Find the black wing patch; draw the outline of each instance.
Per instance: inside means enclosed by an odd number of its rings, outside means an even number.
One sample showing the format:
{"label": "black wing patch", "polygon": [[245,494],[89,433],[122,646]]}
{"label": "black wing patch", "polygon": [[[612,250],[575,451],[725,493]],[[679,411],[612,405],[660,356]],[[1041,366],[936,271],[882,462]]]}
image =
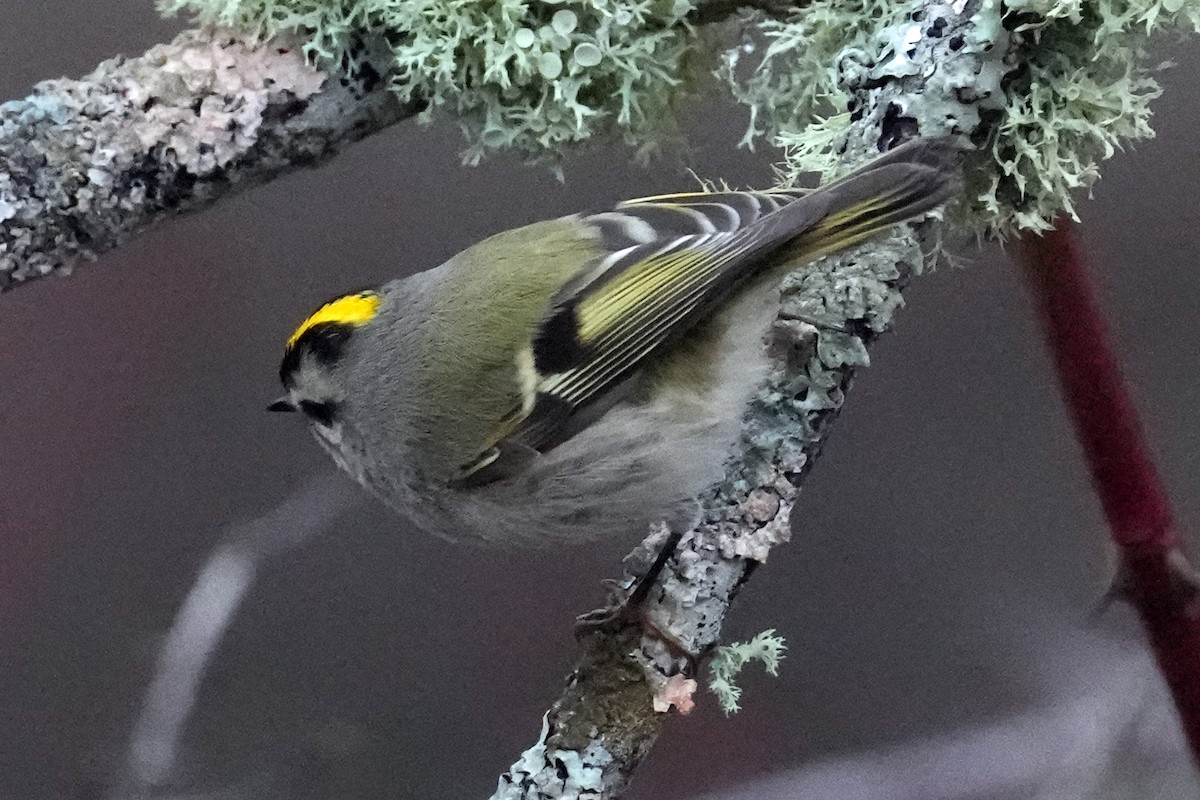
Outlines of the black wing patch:
{"label": "black wing patch", "polygon": [[575,303],[568,303],[554,313],[548,316],[535,332],[532,343],[533,366],[538,374],[550,374],[567,369],[584,358],[586,351],[578,336],[578,321]]}

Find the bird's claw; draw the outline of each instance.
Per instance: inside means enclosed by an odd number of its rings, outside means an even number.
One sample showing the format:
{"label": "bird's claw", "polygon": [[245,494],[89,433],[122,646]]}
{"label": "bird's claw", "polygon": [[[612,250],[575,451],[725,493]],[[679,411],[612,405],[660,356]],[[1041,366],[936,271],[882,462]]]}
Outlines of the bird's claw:
{"label": "bird's claw", "polygon": [[638,626],[643,634],[662,643],[672,656],[683,659],[687,663],[686,674],[697,674],[702,653],[695,653],[676,636],[652,619],[645,604],[650,591],[669,558],[673,553],[680,537],[672,533],[645,575],[633,582],[605,579],[602,583],[608,594],[608,601],[604,607],[588,612],[575,618],[575,637],[581,640],[600,633],[614,633],[626,628]]}

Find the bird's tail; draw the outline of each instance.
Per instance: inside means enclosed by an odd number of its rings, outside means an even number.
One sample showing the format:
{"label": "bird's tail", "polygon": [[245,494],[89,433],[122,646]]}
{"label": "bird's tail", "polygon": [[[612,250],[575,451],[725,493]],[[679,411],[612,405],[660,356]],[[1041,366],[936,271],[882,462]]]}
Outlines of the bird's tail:
{"label": "bird's tail", "polygon": [[892,150],[847,176],[819,189],[777,213],[780,217],[803,206],[805,215],[812,215],[783,249],[787,259],[810,259],[853,246],[869,238],[887,226],[921,215],[939,206],[955,193],[958,183],[954,162],[957,150],[950,137],[919,139]]}

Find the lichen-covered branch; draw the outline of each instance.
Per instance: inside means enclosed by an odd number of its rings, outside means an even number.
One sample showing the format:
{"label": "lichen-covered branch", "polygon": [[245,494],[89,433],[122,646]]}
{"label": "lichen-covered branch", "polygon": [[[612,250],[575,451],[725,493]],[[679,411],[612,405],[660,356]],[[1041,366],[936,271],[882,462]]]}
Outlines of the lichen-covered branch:
{"label": "lichen-covered branch", "polygon": [[906,54],[922,35],[918,18],[933,6],[896,0],[598,0],[575,4],[395,2],[387,0],[159,0],[167,11],[188,10],[214,26],[190,31],[138,58],[107,61],[85,79],[44,82],[29,98],[0,105],[0,291],[106,251],[167,214],[199,208],[235,190],[320,161],[343,145],[428,106],[453,110],[470,136],[469,160],[501,147],[550,156],[599,132],[613,132],[645,148],[671,136],[675,108],[686,103],[719,49],[696,34],[698,26],[726,20],[743,8],[768,9],[769,17],[752,21],[769,45],[758,54],[740,46],[725,53],[723,73],[752,114],[750,138],[766,133],[787,151],[786,175],[814,169],[829,173],[844,162],[846,126],[865,112],[856,90],[912,76],[936,89],[937,100],[875,108],[888,125],[877,134],[895,139],[928,119],[968,135],[978,147],[968,188],[977,227],[993,231],[1044,230],[1061,209],[1073,214],[1071,192],[1096,180],[1099,164],[1125,142],[1149,136],[1149,103],[1160,91],[1146,58],[1151,33],[1200,29],[1200,0],[992,0],[978,4],[970,31],[940,33],[956,61],[981,55],[983,68],[968,72],[930,64],[923,73]]}
{"label": "lichen-covered branch", "polygon": [[307,64],[298,41],[258,44],[222,29],[189,30],[168,44],[157,46],[138,58],[108,60],[84,79],[41,82],[30,97],[0,105],[0,291],[48,273],[67,270],[79,257],[92,257],[114,248],[134,234],[170,214],[194,210],[248,186],[259,184],[298,167],[318,164],[347,144],[416,112],[417,104],[401,102],[380,80],[388,66],[365,48],[361,62],[352,72],[331,72]]}
{"label": "lichen-covered branch", "polygon": [[[791,277],[783,286],[781,309],[770,339],[776,367],[747,415],[741,452],[729,465],[724,482],[703,498],[704,521],[685,536],[646,605],[653,621],[695,653],[703,653],[718,642],[729,606],[754,567],[766,559],[772,547],[789,539],[789,518],[801,480],[819,451],[856,370],[867,363],[866,345],[891,326],[893,313],[902,303],[900,287],[921,266],[923,255],[915,237],[907,231],[839,258],[824,260]],[[656,738],[666,715],[654,709],[677,697],[685,681],[698,677],[687,673],[687,663],[636,625],[590,639],[566,689],[547,715],[540,740],[502,778],[494,800],[618,797]],[[642,549],[653,549],[662,537],[651,537]],[[831,328],[814,328],[814,320]]]}
{"label": "lichen-covered branch", "polygon": [[1061,211],[1074,216],[1077,196],[1099,178],[1101,164],[1129,143],[1152,136],[1150,103],[1161,93],[1152,47],[1200,31],[1200,1],[1184,0],[994,0],[978,4],[970,30],[944,33],[953,52],[985,55],[983,68],[973,73],[932,64],[920,67],[905,55],[921,33],[917,23],[938,9],[927,3],[890,0],[812,0],[802,15],[762,21],[759,28],[769,45],[760,53],[729,52],[724,71],[737,97],[752,109],[748,141],[763,135],[786,150],[783,171],[788,178],[813,171],[829,174],[837,170],[846,126],[865,111],[854,90],[894,78],[917,78],[935,91],[922,103],[880,109],[892,116],[891,131],[918,123],[952,124],[970,136],[978,151],[968,156],[966,199],[971,213],[961,220],[978,231],[1005,236],[1021,230],[1048,231]]}
{"label": "lichen-covered branch", "polygon": [[365,0],[363,5],[304,0],[281,3],[162,0],[166,10],[190,9],[208,23],[136,58],[112,58],[83,79],[44,81],[25,99],[0,104],[0,292],[37,277],[69,270],[78,259],[96,257],[168,215],[199,209],[223,197],[301,167],[318,165],[345,145],[433,106],[453,110],[472,137],[466,160],[475,162],[487,150],[505,147],[546,154],[603,130],[621,130],[628,140],[647,147],[671,135],[672,106],[687,97],[685,77],[705,75],[694,52],[696,26],[729,20],[743,7],[787,8],[786,0],[642,0],[629,4],[599,0],[586,12],[549,8],[542,13],[520,4],[497,6],[497,16],[482,4],[396,3]]}
{"label": "lichen-covered branch", "polygon": [[[693,653],[702,654],[717,644],[731,603],[755,567],[767,559],[772,547],[789,540],[791,512],[802,480],[821,449],[857,369],[868,364],[867,345],[891,327],[905,281],[920,271],[925,256],[914,230],[908,228],[837,258],[826,258],[788,277],[781,286],[781,304],[768,345],[775,367],[746,414],[739,453],[728,462],[725,479],[702,498],[703,521],[686,535],[645,604],[653,622]],[[687,696],[689,661],[635,624],[590,639],[560,698],[547,713],[540,738],[501,778],[493,800],[549,800],[553,798],[612,798],[620,796],[637,766],[653,745],[666,715],[655,709]],[[848,165],[911,136],[956,132],[968,137],[981,133],[983,96],[970,96],[954,90],[1002,61],[1004,45],[961,48],[964,37],[981,37],[978,14],[987,0],[953,3],[927,2],[917,20],[906,16],[878,37],[883,42],[904,41],[903,49],[893,55],[912,67],[869,81],[852,69],[842,74],[841,85],[859,106],[857,117],[841,138]],[[641,563],[657,539],[652,537],[630,558]],[[923,113],[936,105],[939,115]]]}

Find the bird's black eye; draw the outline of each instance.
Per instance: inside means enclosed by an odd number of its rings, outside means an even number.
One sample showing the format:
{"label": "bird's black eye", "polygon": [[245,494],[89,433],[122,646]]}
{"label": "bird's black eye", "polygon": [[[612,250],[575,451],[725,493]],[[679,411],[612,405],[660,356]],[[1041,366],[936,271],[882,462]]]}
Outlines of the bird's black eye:
{"label": "bird's black eye", "polygon": [[301,411],[311,419],[327,427],[332,426],[334,421],[335,407],[333,403],[325,402],[317,402],[306,400],[301,400],[298,404]]}

